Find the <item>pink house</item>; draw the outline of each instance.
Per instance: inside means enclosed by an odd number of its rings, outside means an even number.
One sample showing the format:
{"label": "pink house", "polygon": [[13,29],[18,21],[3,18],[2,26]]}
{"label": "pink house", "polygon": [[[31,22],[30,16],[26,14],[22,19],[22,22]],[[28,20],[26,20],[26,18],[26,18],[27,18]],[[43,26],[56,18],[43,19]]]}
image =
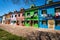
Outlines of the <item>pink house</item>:
{"label": "pink house", "polygon": [[18,12],[16,13],[17,25],[24,26],[24,9],[21,9],[20,12]]}
{"label": "pink house", "polygon": [[10,24],[13,24],[11,25],[16,24],[16,17],[17,11],[13,11],[15,12],[12,12],[10,19]]}

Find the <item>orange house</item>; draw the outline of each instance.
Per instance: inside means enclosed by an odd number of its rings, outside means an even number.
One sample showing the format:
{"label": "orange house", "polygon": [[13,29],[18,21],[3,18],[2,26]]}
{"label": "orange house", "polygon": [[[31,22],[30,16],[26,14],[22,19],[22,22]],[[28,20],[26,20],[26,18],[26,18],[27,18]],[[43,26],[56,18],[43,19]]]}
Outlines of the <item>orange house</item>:
{"label": "orange house", "polygon": [[6,20],[5,24],[10,24],[10,18],[12,13],[10,11],[9,13],[5,15],[6,19],[5,22]]}

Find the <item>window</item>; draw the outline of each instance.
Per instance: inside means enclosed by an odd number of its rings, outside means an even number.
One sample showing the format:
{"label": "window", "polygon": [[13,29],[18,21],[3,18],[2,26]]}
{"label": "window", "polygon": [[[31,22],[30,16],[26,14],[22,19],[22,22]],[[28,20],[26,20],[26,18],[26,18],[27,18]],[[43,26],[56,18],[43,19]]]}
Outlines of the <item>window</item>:
{"label": "window", "polygon": [[42,10],[42,14],[47,14],[47,11],[46,10]]}
{"label": "window", "polygon": [[18,14],[18,17],[20,17],[20,14]]}
{"label": "window", "polygon": [[5,21],[2,22],[5,23]]}
{"label": "window", "polygon": [[19,21],[18,20],[16,21],[17,25],[19,25]]}
{"label": "window", "polygon": [[42,10],[42,15],[43,17],[47,17],[47,11],[46,10]]}
{"label": "window", "polygon": [[27,16],[30,16],[30,13],[27,13]]}
{"label": "window", "polygon": [[12,17],[13,19],[13,14]]}
{"label": "window", "polygon": [[24,27],[25,22],[26,21],[23,21],[21,22]]}
{"label": "window", "polygon": [[59,8],[55,8],[56,16],[60,16],[60,8],[58,7]]}
{"label": "window", "polygon": [[22,16],[26,15],[24,14],[23,12]]}
{"label": "window", "polygon": [[53,0],[49,1],[49,4],[52,4],[54,2],[52,1]]}
{"label": "window", "polygon": [[34,21],[34,24],[38,24],[38,21]]}
{"label": "window", "polygon": [[11,16],[10,17],[11,19]]}
{"label": "window", "polygon": [[17,17],[17,15],[14,16]]}
{"label": "window", "polygon": [[35,18],[33,17],[35,16],[31,16],[31,19]]}
{"label": "window", "polygon": [[60,8],[55,8],[55,12],[60,12]]}
{"label": "window", "polygon": [[20,22],[23,23],[24,23],[24,21]]}
{"label": "window", "polygon": [[34,12],[34,14],[38,14],[38,12]]}
{"label": "window", "polygon": [[57,26],[60,26],[60,20],[56,20],[55,23]]}
{"label": "window", "polygon": [[29,23],[29,21],[26,22]]}
{"label": "window", "polygon": [[13,22],[16,23],[16,21]]}
{"label": "window", "polygon": [[46,25],[47,23],[47,21],[46,20],[42,20],[42,24]]}

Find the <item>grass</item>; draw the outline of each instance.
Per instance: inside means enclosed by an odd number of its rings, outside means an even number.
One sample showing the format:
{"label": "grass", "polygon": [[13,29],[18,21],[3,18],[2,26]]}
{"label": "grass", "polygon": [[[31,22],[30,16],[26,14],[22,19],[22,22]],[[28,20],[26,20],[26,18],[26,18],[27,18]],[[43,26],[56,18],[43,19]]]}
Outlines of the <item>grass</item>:
{"label": "grass", "polygon": [[0,30],[0,40],[26,40],[26,38],[21,37],[14,35],[13,36],[10,32],[9,34],[8,32],[1,29]]}

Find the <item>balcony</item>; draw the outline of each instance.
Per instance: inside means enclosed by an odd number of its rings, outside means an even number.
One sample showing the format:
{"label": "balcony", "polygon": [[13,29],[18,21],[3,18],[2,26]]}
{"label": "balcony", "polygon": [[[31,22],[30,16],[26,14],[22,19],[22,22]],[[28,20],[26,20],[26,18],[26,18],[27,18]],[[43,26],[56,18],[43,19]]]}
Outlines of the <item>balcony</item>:
{"label": "balcony", "polygon": [[55,17],[50,14],[44,14],[39,17],[43,20],[48,20],[55,19],[53,18]]}
{"label": "balcony", "polygon": [[55,19],[56,20],[60,20],[60,16],[55,16],[54,20]]}

